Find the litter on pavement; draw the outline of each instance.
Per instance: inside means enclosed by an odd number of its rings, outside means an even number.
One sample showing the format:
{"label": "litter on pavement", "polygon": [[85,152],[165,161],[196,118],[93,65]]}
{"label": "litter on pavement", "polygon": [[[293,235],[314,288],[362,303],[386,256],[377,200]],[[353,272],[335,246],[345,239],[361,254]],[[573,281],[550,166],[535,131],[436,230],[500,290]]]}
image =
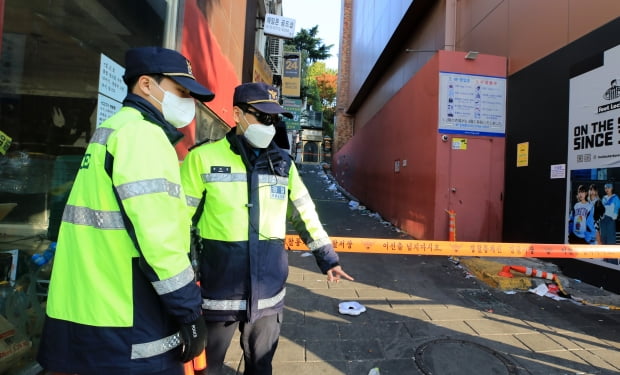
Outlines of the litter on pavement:
{"label": "litter on pavement", "polygon": [[351,301],[347,302],[343,302],[339,304],[339,312],[342,314],[357,316],[366,311],[365,307],[359,303],[354,301]]}

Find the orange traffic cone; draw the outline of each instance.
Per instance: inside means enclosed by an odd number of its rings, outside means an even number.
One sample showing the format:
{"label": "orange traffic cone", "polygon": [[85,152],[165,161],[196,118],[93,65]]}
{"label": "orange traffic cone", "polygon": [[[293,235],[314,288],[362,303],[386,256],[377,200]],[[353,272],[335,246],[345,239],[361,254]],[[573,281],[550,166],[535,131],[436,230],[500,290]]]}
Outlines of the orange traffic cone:
{"label": "orange traffic cone", "polygon": [[[521,266],[515,266],[505,265],[499,273],[500,276],[512,278],[513,276],[510,269],[523,273],[528,276],[543,278],[548,280],[552,280],[557,286],[557,289],[562,293],[561,296],[570,297],[570,295],[564,289],[560,281],[560,278],[554,273],[537,270],[529,267]],[[552,287],[550,290],[554,288]]]}
{"label": "orange traffic cone", "polygon": [[453,210],[446,210],[446,211],[449,215],[449,241],[456,241],[456,212]]}
{"label": "orange traffic cone", "polygon": [[511,269],[529,276],[547,279],[550,280],[556,280],[556,275],[552,273],[538,270],[529,267],[521,266],[515,266],[507,265],[502,268],[498,275],[511,278],[514,277],[510,271]]}

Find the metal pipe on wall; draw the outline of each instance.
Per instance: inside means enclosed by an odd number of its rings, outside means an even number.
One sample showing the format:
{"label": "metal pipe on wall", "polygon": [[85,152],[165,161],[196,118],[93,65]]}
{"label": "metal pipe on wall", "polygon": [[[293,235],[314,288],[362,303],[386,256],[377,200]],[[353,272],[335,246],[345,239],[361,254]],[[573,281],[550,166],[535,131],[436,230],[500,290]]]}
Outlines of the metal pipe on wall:
{"label": "metal pipe on wall", "polygon": [[445,39],[444,50],[449,51],[454,51],[456,43],[456,34],[457,12],[457,0],[446,0],[445,25]]}
{"label": "metal pipe on wall", "polygon": [[180,8],[184,5],[184,0],[168,0],[167,3],[166,16],[164,30],[164,34],[163,47],[176,50],[181,44],[182,25],[183,25],[184,8]]}

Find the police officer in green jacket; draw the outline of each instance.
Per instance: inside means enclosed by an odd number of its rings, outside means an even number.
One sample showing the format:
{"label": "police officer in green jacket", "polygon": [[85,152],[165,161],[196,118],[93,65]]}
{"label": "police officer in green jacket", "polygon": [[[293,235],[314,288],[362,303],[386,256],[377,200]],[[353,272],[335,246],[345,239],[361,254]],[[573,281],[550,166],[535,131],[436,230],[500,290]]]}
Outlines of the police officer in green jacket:
{"label": "police officer in green jacket", "polygon": [[188,256],[190,220],[187,216],[186,199],[181,185],[178,158],[173,146],[183,135],[177,128],[188,125],[194,118],[196,99],[204,102],[212,99],[214,94],[195,80],[188,60],[176,51],[157,47],[140,47],[126,52],[124,80],[129,91],[120,110],[97,128],[85,153],[62,217],[48,295],[45,323],[37,360],[47,371],[86,375],[183,374],[183,363],[203,351],[205,330],[201,309],[202,300]]}
{"label": "police officer in green jacket", "polygon": [[353,280],[340,266],[338,257],[317,215],[314,204],[289,154],[273,142],[278,115],[293,117],[278,104],[276,88],[263,83],[245,83],[234,89],[233,114],[237,129],[230,132],[221,140],[196,146],[188,154],[181,167],[182,184],[185,189],[191,216],[198,217],[196,227],[200,237],[201,251],[199,257],[204,316],[207,323],[207,369],[209,375],[219,374],[234,332],[239,328],[244,356],[245,374],[262,375],[273,373],[271,363],[278,343],[288,271],[288,260],[284,245],[287,220],[291,220],[295,228],[314,255],[321,270],[332,281],[342,278]]}

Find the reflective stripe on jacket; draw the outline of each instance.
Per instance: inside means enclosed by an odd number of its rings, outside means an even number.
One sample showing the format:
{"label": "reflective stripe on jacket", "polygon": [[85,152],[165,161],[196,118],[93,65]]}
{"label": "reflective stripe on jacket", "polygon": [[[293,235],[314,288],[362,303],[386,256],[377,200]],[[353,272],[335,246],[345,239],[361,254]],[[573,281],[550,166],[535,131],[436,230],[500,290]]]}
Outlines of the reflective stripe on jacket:
{"label": "reflective stripe on jacket", "polygon": [[313,251],[321,270],[325,272],[338,264],[338,258],[316,212],[314,204],[289,155],[273,143],[256,156],[244,154],[242,142],[232,131],[224,138],[216,142],[198,146],[189,152],[181,167],[181,177],[190,210],[189,215],[193,215],[204,194],[203,211],[196,225],[202,241],[200,268],[204,315],[211,320],[241,320],[254,321],[259,318],[282,310],[288,269],[288,259],[284,247],[287,219],[291,221],[302,238]]}
{"label": "reflective stripe on jacket", "polygon": [[178,363],[180,341],[178,336],[179,324],[195,320],[200,314],[201,298],[188,257],[190,222],[186,214],[186,200],[180,184],[178,159],[173,147],[160,127],[143,119],[143,115],[134,108],[124,107],[96,130],[86,151],[63,214],[50,284],[44,334],[38,359],[46,369],[71,373],[93,373],[93,363],[103,373],[130,374],[167,368]]}

